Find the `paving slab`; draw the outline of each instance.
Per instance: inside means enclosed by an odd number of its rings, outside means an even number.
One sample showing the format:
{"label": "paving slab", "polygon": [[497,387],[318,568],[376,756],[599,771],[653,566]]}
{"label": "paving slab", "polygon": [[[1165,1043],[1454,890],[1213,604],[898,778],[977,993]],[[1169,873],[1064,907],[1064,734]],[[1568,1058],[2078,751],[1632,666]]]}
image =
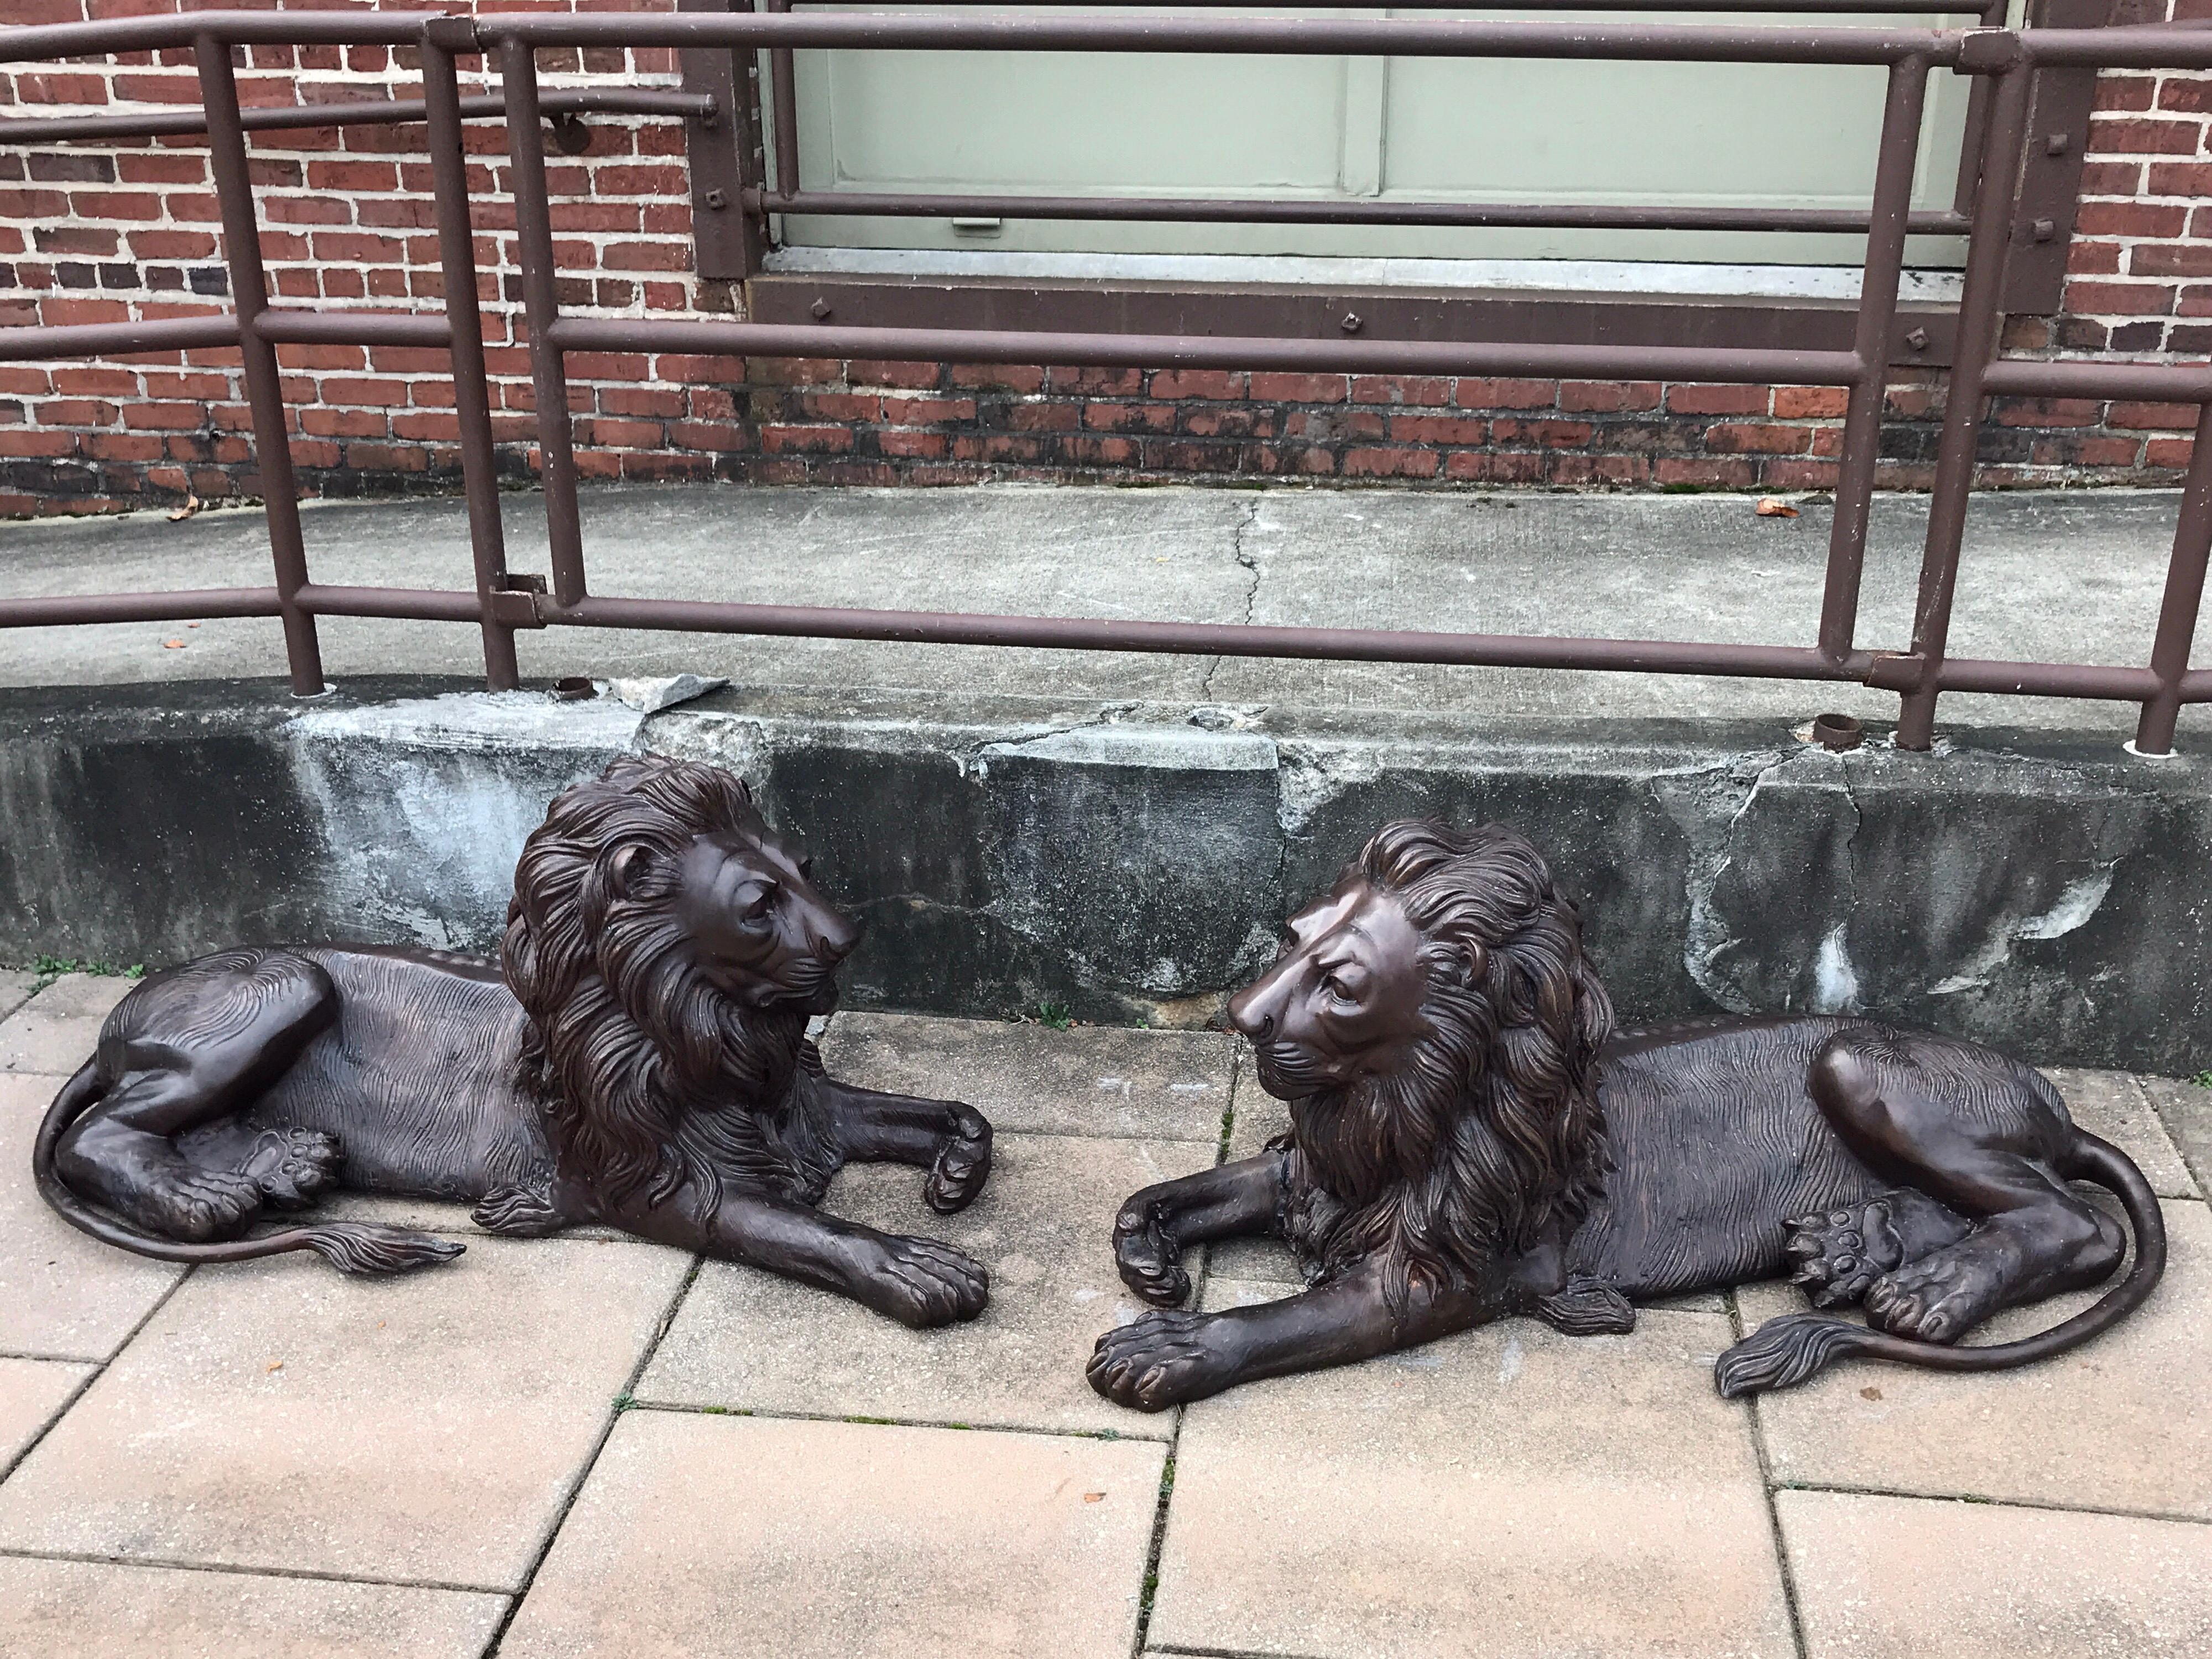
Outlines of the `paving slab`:
{"label": "paving slab", "polygon": [[31,1175],[32,1149],[37,1128],[61,1079],[47,1074],[0,1075],[0,1352],[97,1361],[108,1358],[183,1275],[185,1269],[110,1248],[75,1230],[52,1211],[36,1192]]}
{"label": "paving slab", "polygon": [[705,1654],[796,1659],[1123,1659],[1133,1642],[1165,1449],[1149,1442],[635,1411],[622,1417],[501,1647],[501,1659],[682,1659]]}
{"label": "paving slab", "polygon": [[[1787,1608],[1748,1414],[1713,1395],[1709,1366],[1729,1335],[1726,1318],[1707,1312],[1655,1312],[1628,1337],[1566,1339],[1527,1321],[1510,1322],[1369,1364],[1246,1385],[1186,1411],[1150,1640],[1159,1648],[1358,1659],[1369,1655],[1631,1659],[1631,1656],[1786,1656],[1794,1652]],[[1207,1299],[1215,1307],[1277,1295],[1279,1287],[1214,1282]]]}
{"label": "paving slab", "polygon": [[2204,1197],[2141,1082],[2130,1073],[2115,1071],[2045,1066],[2044,1073],[2060,1091],[2077,1125],[2122,1148],[2136,1163],[2159,1197],[2197,1199]]}
{"label": "paving slab", "polygon": [[[1783,1484],[2110,1510],[2212,1521],[2212,1368],[2205,1364],[2205,1332],[2212,1327],[2212,1224],[2204,1204],[2170,1200],[2163,1205],[2169,1239],[2169,1265],[2148,1302],[2118,1327],[2070,1353],[2011,1372],[1954,1376],[1868,1361],[1844,1363],[1800,1388],[1760,1397],[1757,1405],[1774,1478]],[[2081,1292],[1998,1315],[1976,1340],[2008,1340],[2053,1326],[2095,1299]],[[1771,1282],[1736,1292],[1745,1328],[1807,1304],[1794,1287]]]}
{"label": "paving slab", "polygon": [[689,1268],[687,1255],[645,1244],[484,1240],[458,1261],[398,1279],[354,1279],[297,1257],[204,1271],[187,1281],[0,1489],[0,1547],[113,1559],[344,1575],[474,1589],[519,1588]]}
{"label": "paving slab", "polygon": [[0,1073],[16,1073],[69,1076],[93,1054],[101,1024],[108,1013],[136,982],[122,976],[72,974],[57,979],[0,1024]]}
{"label": "paving slab", "polygon": [[5,1471],[45,1428],[94,1368],[89,1365],[68,1362],[0,1357],[0,1471]]}
{"label": "paving slab", "polygon": [[5,1018],[30,997],[38,981],[35,975],[27,970],[7,969],[0,969],[0,1018]]}
{"label": "paving slab", "polygon": [[635,1391],[641,1400],[699,1406],[1165,1437],[1172,1419],[1133,1413],[1099,1397],[1084,1373],[1097,1334],[1142,1310],[1117,1279],[1110,1249],[1112,1218],[1122,1199],[1139,1188],[1210,1166],[1214,1148],[1193,1142],[1014,1134],[996,1139],[994,1171],[982,1194],[964,1212],[940,1218],[920,1204],[921,1171],[885,1166],[857,1166],[841,1174],[825,1207],[883,1230],[936,1236],[975,1255],[991,1273],[992,1304],[974,1322],[916,1333],[840,1297],[738,1265],[706,1263]]}
{"label": "paving slab", "polygon": [[2156,1112],[2201,1187],[2212,1180],[2212,1090],[2189,1080],[2146,1076],[2140,1080]]}
{"label": "paving slab", "polygon": [[1792,1568],[1808,1659],[2136,1659],[2212,1652],[2212,1528],[2191,1523],[1923,1499],[1783,1491],[1776,1503]]}
{"label": "paving slab", "polygon": [[1057,1030],[1036,1024],[848,1012],[834,1017],[821,1044],[825,1064],[836,1077],[861,1086],[963,1101],[984,1113],[998,1132],[1134,1136],[1218,1143],[1222,1116],[1230,1106],[1237,1042],[1226,1033],[1081,1027]]}
{"label": "paving slab", "polygon": [[0,1558],[0,1659],[52,1659],[58,1655],[83,1656],[83,1659],[204,1659],[213,1655],[281,1654],[287,1659],[479,1659],[497,1627],[507,1598],[448,1590],[83,1562]]}

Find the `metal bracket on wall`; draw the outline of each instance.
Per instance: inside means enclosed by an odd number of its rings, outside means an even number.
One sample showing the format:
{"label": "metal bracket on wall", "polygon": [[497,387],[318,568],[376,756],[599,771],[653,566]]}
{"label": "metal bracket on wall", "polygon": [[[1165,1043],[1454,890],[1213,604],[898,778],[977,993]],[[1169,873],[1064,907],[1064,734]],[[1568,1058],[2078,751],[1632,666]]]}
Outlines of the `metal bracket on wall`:
{"label": "metal bracket on wall", "polygon": [[[2061,309],[2070,240],[2076,219],[2090,114],[2094,106],[2096,70],[2048,69],[2037,72],[2032,95],[2011,251],[2007,266],[2002,309],[2009,315],[2049,315]],[[2094,28],[2135,21],[2127,12],[2132,0],[2041,0],[2030,12],[2039,27]]]}
{"label": "metal bracket on wall", "polygon": [[[757,273],[767,248],[766,218],[745,206],[748,187],[757,192],[763,184],[754,53],[712,47],[681,49],[678,57],[685,90],[708,94],[715,100],[713,114],[684,121],[691,186],[696,274],[702,279],[741,281]],[[747,0],[677,0],[679,11],[750,11]]]}

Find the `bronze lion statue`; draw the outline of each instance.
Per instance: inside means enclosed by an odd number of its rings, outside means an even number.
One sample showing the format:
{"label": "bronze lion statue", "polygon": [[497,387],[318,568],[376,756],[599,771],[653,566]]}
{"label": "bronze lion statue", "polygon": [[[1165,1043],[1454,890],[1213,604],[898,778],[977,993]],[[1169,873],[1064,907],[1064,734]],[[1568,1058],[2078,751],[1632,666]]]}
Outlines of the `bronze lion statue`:
{"label": "bronze lion statue", "polygon": [[[1088,1373],[1097,1391],[1127,1406],[1154,1411],[1249,1380],[1356,1361],[1519,1313],[1574,1335],[1630,1330],[1634,1304],[1794,1272],[1818,1306],[1863,1305],[1867,1325],[1808,1312],[1772,1319],[1718,1358],[1716,1382],[1727,1398],[1796,1384],[1840,1357],[1867,1356],[1954,1371],[2007,1369],[2076,1347],[2140,1306],[2162,1273],[2166,1247],[2157,1200],[2130,1158],[2074,1124],[2054,1087],[2030,1068],[1972,1043],[1850,1017],[1722,1019],[1617,1032],[1607,994],[1582,952],[1578,915],[1531,844],[1510,829],[1401,821],[1380,830],[1324,899],[1291,919],[1277,963],[1229,1004],[1266,1091],[1289,1103],[1291,1127],[1264,1154],[1139,1191],[1119,1212],[1113,1238],[1121,1276],[1140,1297],[1170,1310],[1189,1292],[1180,1253],[1206,1240],[1269,1233],[1290,1243],[1310,1285],[1302,1295],[1215,1314],[1153,1310],[1100,1337]],[[2134,1232],[2136,1261],[2124,1279],[2089,1309],[2027,1340],[1984,1346],[1954,1346],[1995,1310],[2105,1281],[2123,1262],[2126,1240],[2118,1224],[2069,1189],[2079,1179],[2115,1193]]]}
{"label": "bronze lion statue", "polygon": [[769,830],[732,774],[683,760],[628,756],[557,797],[524,845],[498,964],[435,951],[367,946],[240,949],[150,975],[113,1009],[91,1057],[60,1091],[36,1137],[34,1178],[52,1208],[91,1236],[146,1255],[187,1262],[232,1261],[309,1249],[350,1273],[398,1273],[452,1258],[462,1244],[404,1229],[332,1220],[246,1236],[266,1212],[298,1210],[333,1188],[473,1202],[476,1223],[494,1233],[532,1237],[590,1222],[781,1273],[921,1328],[975,1317],[988,1298],[985,1269],[945,1243],[877,1232],[814,1209],[845,1161],[898,1161],[929,1170],[923,1196],[940,1213],[960,1210],[981,1190],[991,1168],[991,1126],[968,1105],[857,1090],[827,1077],[805,1033],[809,1019],[834,1007],[836,971],[859,932],[812,886],[804,850]]}

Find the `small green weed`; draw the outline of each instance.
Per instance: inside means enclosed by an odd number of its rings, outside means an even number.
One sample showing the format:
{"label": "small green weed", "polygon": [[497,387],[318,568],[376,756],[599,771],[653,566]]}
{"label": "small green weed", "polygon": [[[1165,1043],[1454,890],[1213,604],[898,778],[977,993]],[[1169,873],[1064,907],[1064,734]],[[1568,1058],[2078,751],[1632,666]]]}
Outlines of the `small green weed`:
{"label": "small green weed", "polygon": [[1036,1018],[1039,1023],[1052,1030],[1065,1030],[1070,1029],[1073,1022],[1071,1011],[1066,1006],[1041,1000],[1036,1006]]}
{"label": "small green weed", "polygon": [[62,976],[75,974],[136,980],[143,977],[146,970],[141,963],[121,967],[106,962],[61,957],[40,952],[33,960],[33,993],[43,991]]}
{"label": "small green weed", "polygon": [[2212,1089],[2212,1068],[2207,1068],[2194,1074],[2189,1080],[2195,1085],[2201,1088]]}
{"label": "small green weed", "polygon": [[627,1390],[614,1396],[614,1408],[617,1413],[623,1413],[634,1408],[636,1403],[634,1395]]}

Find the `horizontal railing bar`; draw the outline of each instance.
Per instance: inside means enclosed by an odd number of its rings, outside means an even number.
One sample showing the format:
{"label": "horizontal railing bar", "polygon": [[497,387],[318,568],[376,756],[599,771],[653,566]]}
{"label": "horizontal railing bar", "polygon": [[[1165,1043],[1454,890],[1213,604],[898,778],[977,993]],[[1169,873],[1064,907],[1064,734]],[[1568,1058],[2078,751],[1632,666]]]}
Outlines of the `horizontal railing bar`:
{"label": "horizontal railing bar", "polygon": [[276,587],[194,590],[141,593],[0,598],[0,627],[53,626],[151,621],[185,621],[216,618],[275,617],[280,614],[280,596]]}
{"label": "horizontal railing bar", "polygon": [[272,308],[258,313],[252,325],[257,336],[275,343],[443,347],[451,343],[450,325],[443,313],[411,313],[371,310]]}
{"label": "horizontal railing bar", "polygon": [[1946,67],[1958,63],[1964,33],[1929,30],[1524,21],[1408,18],[933,15],[878,13],[784,14],[479,14],[477,37],[486,44],[513,40],[533,47],[634,45],[746,48],[1068,52],[1324,56],[1464,57],[1599,60],[1882,64],[1916,56]]}
{"label": "horizontal railing bar", "polygon": [[847,326],[813,326],[669,319],[599,319],[571,316],[554,323],[547,336],[564,351],[654,351],[767,357],[1269,370],[1273,371],[1640,379],[1757,385],[1854,385],[1863,371],[1852,352],[1480,342],[1211,337]]}
{"label": "horizontal railing bar", "polygon": [[[1395,0],[1392,11],[1545,11],[1718,14],[1960,15],[1981,16],[1986,8],[1954,0],[1491,0],[1478,5],[1472,0]],[[1370,9],[1370,0],[1188,0],[1193,9],[1298,10]],[[1176,3],[1176,0],[1021,0],[1030,6],[1098,8],[1136,7],[1158,8]],[[1004,4],[1006,0],[902,0],[904,4]]]}
{"label": "horizontal railing bar", "polygon": [[[1812,648],[1737,644],[944,613],[592,596],[570,607],[537,599],[542,621],[565,626],[1035,648],[1668,673],[1848,683],[1863,680],[1874,658],[1864,651],[1833,663]],[[0,628],[276,617],[281,603],[274,587],[0,599]],[[1954,659],[1941,666],[1944,691],[2141,701],[2156,690],[2154,675],[2141,668]],[[480,623],[483,601],[474,592],[309,584],[297,592],[299,607],[315,615]],[[2184,702],[2212,702],[2212,670],[2197,670],[2181,682]]]}
{"label": "horizontal railing bar", "polygon": [[[39,143],[198,134],[207,131],[204,112],[195,107],[115,114],[0,119],[0,145]],[[423,100],[339,100],[326,104],[252,107],[240,111],[240,125],[248,131],[416,123],[427,118]],[[540,106],[544,113],[657,115],[694,118],[715,112],[715,101],[710,94],[670,90],[613,88],[555,90],[541,94]],[[497,94],[465,95],[459,101],[465,118],[497,118],[504,114],[503,98]]]}
{"label": "horizontal railing bar", "polygon": [[1984,374],[1984,390],[1990,394],[2093,399],[2122,398],[2181,404],[2212,402],[2212,366],[2021,359],[2001,359],[1990,362]]}
{"label": "horizontal railing bar", "polygon": [[2039,67],[2212,69],[2212,32],[2168,23],[2103,29],[2027,29],[2018,34],[2027,59]]}
{"label": "horizontal railing bar", "polygon": [[310,613],[320,615],[481,623],[483,605],[477,592],[464,591],[421,590],[378,586],[308,584],[297,590],[297,604]]}
{"label": "horizontal railing bar", "polygon": [[110,323],[45,325],[21,325],[0,328],[0,362],[20,362],[67,357],[108,356],[239,344],[240,331],[234,314],[222,313],[196,317],[120,320]]}
{"label": "horizontal railing bar", "polygon": [[413,45],[420,41],[423,27],[442,15],[428,11],[267,12],[210,10],[167,15],[0,28],[0,63],[126,52],[191,46],[198,37],[209,36],[229,44]]}
{"label": "horizontal railing bar", "polygon": [[[1241,198],[1000,196],[817,191],[779,194],[748,188],[743,204],[752,211],[871,217],[991,217],[1016,219],[1455,227],[1865,233],[1872,216],[1865,210],[1715,208],[1565,204],[1545,205],[1362,200],[1274,200]],[[1907,224],[1915,234],[1962,234],[1970,228],[1967,216],[1950,210],[1911,213]]]}

